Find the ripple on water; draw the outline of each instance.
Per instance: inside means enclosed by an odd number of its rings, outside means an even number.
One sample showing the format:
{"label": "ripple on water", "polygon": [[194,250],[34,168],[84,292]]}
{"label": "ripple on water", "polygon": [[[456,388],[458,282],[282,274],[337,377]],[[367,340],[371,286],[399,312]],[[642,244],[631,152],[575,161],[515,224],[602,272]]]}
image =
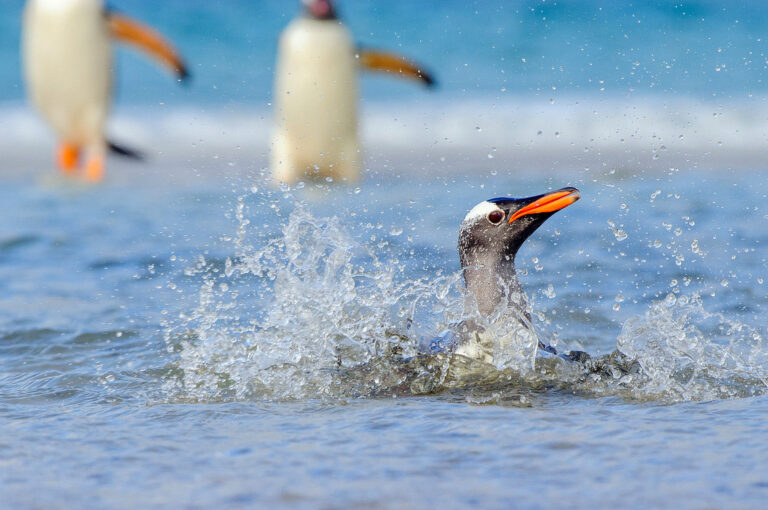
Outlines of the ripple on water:
{"label": "ripple on water", "polygon": [[34,235],[19,235],[4,239],[0,239],[0,255],[4,252],[11,252],[17,249],[25,247],[36,243],[40,241],[41,237]]}

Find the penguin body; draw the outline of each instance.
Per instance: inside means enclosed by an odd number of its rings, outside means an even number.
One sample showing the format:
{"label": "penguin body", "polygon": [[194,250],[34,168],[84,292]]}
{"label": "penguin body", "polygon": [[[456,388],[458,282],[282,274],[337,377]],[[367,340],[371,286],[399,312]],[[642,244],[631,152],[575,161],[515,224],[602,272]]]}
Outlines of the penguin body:
{"label": "penguin body", "polygon": [[275,121],[270,164],[275,180],[286,183],[293,183],[305,178],[316,179],[329,178],[351,182],[359,179],[362,153],[358,138],[358,71],[363,68],[418,80],[427,85],[434,85],[432,78],[419,67],[403,57],[389,53],[357,49],[346,27],[338,20],[332,0],[303,0],[305,13],[291,22],[281,34],[278,47],[274,93]]}
{"label": "penguin body", "polygon": [[120,154],[136,157],[137,153],[108,142],[105,136],[105,128],[112,97],[112,72],[113,66],[112,41],[116,39],[139,47],[176,72],[181,80],[187,76],[186,68],[174,48],[157,33],[135,21],[106,9],[102,0],[28,0],[23,17],[22,58],[27,89],[31,101],[53,130],[59,141],[58,166],[66,173],[73,173],[80,168],[81,152],[85,157],[85,179],[96,182],[103,178],[105,154],[109,148]]}
{"label": "penguin body", "polygon": [[275,178],[282,182],[293,182],[305,176],[326,177],[350,181],[356,180],[359,174],[360,152],[358,141],[358,83],[354,44],[348,30],[339,21],[302,17],[291,22],[280,37],[275,87],[276,124],[271,159]]}
{"label": "penguin body", "polygon": [[110,103],[112,57],[109,32],[100,0],[33,0],[28,3],[24,14],[23,57],[27,85],[30,98],[64,146],[84,148],[93,156],[103,156],[105,149],[104,128]]}
{"label": "penguin body", "polygon": [[[445,333],[430,345],[429,352],[452,351],[457,354],[503,368],[508,360],[520,359],[519,352],[530,352],[534,357],[538,348],[556,356],[557,350],[539,341],[534,331],[526,299],[515,270],[515,258],[520,247],[543,223],[555,213],[576,202],[581,196],[576,188],[563,188],[553,192],[526,198],[495,198],[480,203],[467,214],[460,227],[458,250],[464,278],[469,309],[476,318],[464,321]],[[584,353],[577,352],[561,355],[567,359]]]}

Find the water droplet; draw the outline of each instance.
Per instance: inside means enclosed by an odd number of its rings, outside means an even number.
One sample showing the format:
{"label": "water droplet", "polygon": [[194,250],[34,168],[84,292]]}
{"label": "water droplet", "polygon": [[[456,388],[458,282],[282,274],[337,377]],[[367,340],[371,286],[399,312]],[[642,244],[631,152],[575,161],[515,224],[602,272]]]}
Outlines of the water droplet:
{"label": "water droplet", "polygon": [[730,284],[729,283],[726,279],[724,279],[720,282],[721,286],[726,287]]}
{"label": "water droplet", "polygon": [[706,254],[700,249],[698,240],[694,239],[691,244],[691,249],[693,253],[704,256],[702,255]]}
{"label": "water droplet", "polygon": [[402,234],[403,233],[403,229],[398,227],[391,229],[389,233],[393,236],[398,236]]}
{"label": "water droplet", "polygon": [[628,236],[624,230],[617,228],[615,223],[612,219],[607,222],[611,229],[617,241],[621,241],[625,240]]}

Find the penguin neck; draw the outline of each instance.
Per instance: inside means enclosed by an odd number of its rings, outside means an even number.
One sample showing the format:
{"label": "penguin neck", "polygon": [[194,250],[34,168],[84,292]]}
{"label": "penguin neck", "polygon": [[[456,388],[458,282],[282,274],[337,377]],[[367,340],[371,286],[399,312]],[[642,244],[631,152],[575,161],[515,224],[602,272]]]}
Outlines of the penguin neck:
{"label": "penguin neck", "polygon": [[515,270],[514,255],[496,257],[487,252],[485,256],[477,255],[471,260],[467,260],[463,270],[464,281],[469,297],[475,300],[478,312],[486,319],[499,310],[510,310],[524,317],[528,318],[527,304]]}

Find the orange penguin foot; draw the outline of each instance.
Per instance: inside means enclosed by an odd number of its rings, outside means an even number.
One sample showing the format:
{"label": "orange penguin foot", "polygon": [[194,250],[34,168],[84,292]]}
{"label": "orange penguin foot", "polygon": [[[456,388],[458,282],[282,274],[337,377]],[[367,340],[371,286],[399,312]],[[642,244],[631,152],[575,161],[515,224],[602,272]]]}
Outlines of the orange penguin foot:
{"label": "orange penguin foot", "polygon": [[73,174],[77,169],[79,163],[80,151],[79,147],[73,144],[63,143],[59,145],[58,154],[58,165],[62,172],[69,175]]}
{"label": "orange penguin foot", "polygon": [[103,155],[99,154],[93,156],[89,159],[85,168],[85,172],[84,176],[86,181],[93,183],[99,182],[103,180],[105,172],[105,164]]}

